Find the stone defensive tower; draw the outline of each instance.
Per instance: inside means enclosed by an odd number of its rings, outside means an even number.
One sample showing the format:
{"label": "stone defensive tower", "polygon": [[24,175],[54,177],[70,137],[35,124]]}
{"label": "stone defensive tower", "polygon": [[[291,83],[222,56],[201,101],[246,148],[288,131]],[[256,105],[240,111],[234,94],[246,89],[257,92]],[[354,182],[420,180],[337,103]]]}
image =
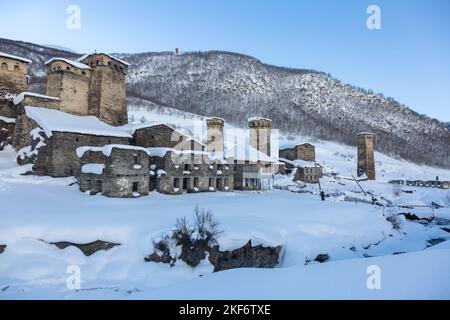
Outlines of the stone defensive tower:
{"label": "stone defensive tower", "polygon": [[259,151],[269,156],[271,155],[271,145],[270,141],[271,135],[271,120],[265,118],[258,117],[249,119],[250,137],[250,145]]}
{"label": "stone defensive tower", "polygon": [[59,98],[60,102],[59,110],[65,112],[77,115],[88,115],[89,90],[91,74],[91,68],[84,64],[61,58],[55,58],[46,62],[47,70],[47,86],[46,95]]}
{"label": "stone defensive tower", "polygon": [[358,176],[362,176],[362,175],[366,174],[368,180],[375,180],[375,171],[374,148],[374,141],[375,135],[372,133],[368,133],[365,132],[357,134],[358,157],[357,164],[357,172]]}
{"label": "stone defensive tower", "polygon": [[215,117],[211,117],[206,119],[207,125],[207,152],[214,152],[223,153],[224,149],[224,120],[220,118]]}
{"label": "stone defensive tower", "polygon": [[13,94],[18,94],[22,92],[26,91],[28,83],[28,64],[32,62],[30,60],[0,52],[0,84],[7,88],[8,91]]}
{"label": "stone defensive tower", "polygon": [[92,70],[91,75],[89,95],[89,106],[88,113],[111,125],[118,126],[128,123],[126,99],[126,88],[125,79],[129,64],[121,60],[104,53],[93,53],[80,58],[79,61],[89,66]]}

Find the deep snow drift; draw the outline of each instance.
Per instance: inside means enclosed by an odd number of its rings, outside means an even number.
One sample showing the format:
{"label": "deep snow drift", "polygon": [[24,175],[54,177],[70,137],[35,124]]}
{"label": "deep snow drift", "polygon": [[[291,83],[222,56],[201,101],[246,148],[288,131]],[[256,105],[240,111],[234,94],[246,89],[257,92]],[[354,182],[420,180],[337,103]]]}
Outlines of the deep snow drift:
{"label": "deep snow drift", "polygon": [[[356,171],[356,148],[323,141],[313,141],[298,137],[282,140],[283,145],[309,141],[316,145],[318,162],[325,163],[326,175],[320,182],[329,196],[323,203],[318,195],[318,186],[292,182],[292,176],[277,176],[275,182],[277,189],[261,193],[247,192],[187,194],[180,196],[169,196],[153,192],[147,197],[136,199],[113,199],[81,193],[73,178],[58,179],[20,174],[30,171],[30,166],[19,167],[15,162],[15,153],[9,147],[0,153],[0,245],[7,245],[0,257],[0,299],[27,298],[114,298],[149,299],[282,298],[376,298],[450,298],[450,283],[446,281],[450,263],[450,246],[448,241],[432,245],[450,238],[448,232],[450,215],[448,190],[405,187],[397,193],[387,181],[393,179],[432,179],[436,176],[450,180],[450,171],[419,166],[376,153],[378,181],[360,183],[368,195],[364,195],[355,182],[349,179]],[[206,260],[194,269],[178,261],[175,267],[143,261],[153,250],[151,241],[172,228],[177,218],[184,217],[192,218],[195,205],[212,210],[224,231],[219,240],[222,250],[240,247],[251,238],[272,245],[284,245],[284,255],[279,267],[274,269],[236,269],[212,274],[212,265]],[[431,223],[410,222],[402,218],[402,230],[396,231],[386,219],[387,210],[367,203],[373,194],[383,204],[392,203],[397,213],[408,212],[424,218],[441,218]],[[107,251],[99,251],[88,257],[73,245],[61,250],[48,242],[67,241],[86,244],[97,239],[122,244]],[[188,122],[197,116],[132,110],[135,119],[145,118],[189,127]],[[381,271],[381,290],[367,289],[367,267],[378,264]],[[81,273],[81,290],[71,290],[66,286],[68,266],[79,266]],[[322,264],[313,261],[318,254],[329,254],[330,260]],[[431,209],[431,202],[438,204],[443,208]],[[402,208],[417,204],[424,207]]]}

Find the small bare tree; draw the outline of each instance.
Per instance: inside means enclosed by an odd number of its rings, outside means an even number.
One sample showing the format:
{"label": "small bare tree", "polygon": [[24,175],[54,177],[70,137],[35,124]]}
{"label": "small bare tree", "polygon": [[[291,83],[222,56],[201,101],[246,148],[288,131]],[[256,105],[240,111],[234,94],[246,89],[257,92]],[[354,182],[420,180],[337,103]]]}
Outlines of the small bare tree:
{"label": "small bare tree", "polygon": [[383,208],[383,214],[386,218],[387,221],[391,223],[393,229],[397,231],[401,230],[402,222],[397,209],[393,207],[386,207],[388,208]]}
{"label": "small bare tree", "polygon": [[393,190],[393,195],[397,197],[399,197],[401,193],[401,188],[400,184],[393,184],[392,188]]}

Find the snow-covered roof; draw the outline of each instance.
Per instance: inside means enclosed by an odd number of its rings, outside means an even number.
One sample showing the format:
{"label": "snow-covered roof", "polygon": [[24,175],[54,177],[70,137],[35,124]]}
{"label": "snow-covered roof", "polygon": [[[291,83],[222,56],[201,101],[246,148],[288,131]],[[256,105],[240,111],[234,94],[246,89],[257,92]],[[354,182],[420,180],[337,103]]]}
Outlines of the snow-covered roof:
{"label": "snow-covered roof", "polygon": [[374,135],[374,133],[372,132],[360,132],[356,134],[358,135],[356,136],[363,135]]}
{"label": "snow-covered roof", "polygon": [[48,138],[52,137],[52,132],[67,132],[85,134],[103,136],[131,138],[131,136],[127,131],[120,127],[114,127],[104,122],[93,116],[78,116],[62,112],[57,110],[30,106],[25,106],[25,111],[27,116],[35,121],[44,131]]}
{"label": "snow-covered roof", "polygon": [[237,144],[230,148],[226,148],[225,153],[226,157],[232,157],[235,159],[233,160],[242,161],[256,162],[260,161],[264,162],[277,163],[278,159],[267,155],[247,143]]}
{"label": "snow-covered roof", "polygon": [[31,63],[32,61],[28,59],[13,55],[8,54],[6,53],[0,52],[0,56],[3,57],[12,59],[28,63]]}
{"label": "snow-covered roof", "polygon": [[117,61],[127,66],[131,66],[130,65],[129,63],[111,55],[106,53],[100,53],[94,52],[92,53],[83,55],[82,57],[78,59],[78,61],[82,61],[88,57],[92,55],[105,55],[112,59]]}
{"label": "snow-covered roof", "polygon": [[50,59],[44,64],[47,65],[55,61],[62,61],[75,67],[81,69],[90,69],[92,68],[83,63],[77,61],[73,61],[68,59],[58,57]]}
{"label": "snow-covered roof", "polygon": [[83,165],[81,169],[82,173],[89,173],[93,174],[100,175],[102,174],[105,167],[105,165],[100,163],[91,163]]}
{"label": "snow-covered roof", "polygon": [[16,119],[2,116],[0,116],[0,121],[2,121],[6,123],[15,123],[16,121]]}
{"label": "snow-covered roof", "polygon": [[60,100],[60,99],[56,97],[48,96],[30,92],[22,92],[14,98],[13,102],[15,105],[19,104],[24,100],[25,96],[30,96],[35,97],[48,99],[53,100]]}
{"label": "snow-covered roof", "polygon": [[172,152],[180,155],[187,154],[202,155],[206,156],[211,160],[218,160],[222,163],[226,163],[222,153],[213,153],[205,151],[187,150],[178,150],[174,148],[160,147],[152,147],[146,149],[150,152],[151,156],[164,157],[168,152]]}
{"label": "snow-covered roof", "polygon": [[194,137],[191,136],[183,132],[179,129],[177,129],[171,126],[166,123],[158,122],[146,122],[148,123],[131,124],[127,124],[123,126],[121,126],[131,134],[134,134],[136,130],[158,126],[164,126],[176,132],[185,137],[187,141],[194,141],[198,143],[203,146],[207,146],[204,143]]}
{"label": "snow-covered roof", "polygon": [[142,147],[129,145],[119,144],[110,144],[102,147],[88,146],[86,146],[80,147],[76,149],[77,156],[81,158],[84,154],[84,153],[88,151],[101,152],[106,156],[108,157],[110,156],[113,149],[122,149],[129,150],[142,151],[148,154],[148,155],[152,155],[148,149]]}
{"label": "snow-covered roof", "polygon": [[208,117],[207,116],[206,121],[211,120],[217,120],[225,122],[225,121],[224,119],[219,117],[214,116],[212,117]]}

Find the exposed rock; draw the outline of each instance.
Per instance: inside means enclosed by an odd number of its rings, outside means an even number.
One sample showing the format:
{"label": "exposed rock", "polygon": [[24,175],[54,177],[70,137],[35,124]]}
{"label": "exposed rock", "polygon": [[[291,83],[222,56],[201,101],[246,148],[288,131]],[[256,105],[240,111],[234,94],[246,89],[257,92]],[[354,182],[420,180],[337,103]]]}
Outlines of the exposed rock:
{"label": "exposed rock", "polygon": [[418,217],[417,215],[407,212],[403,212],[398,214],[401,215],[405,216],[406,219],[412,221],[423,221],[430,222],[434,219],[432,218]]}
{"label": "exposed rock", "polygon": [[74,246],[81,250],[82,251],[84,255],[89,256],[100,250],[108,250],[116,246],[122,245],[120,244],[98,240],[93,242],[84,244],[79,244],[71,242],[64,241],[58,242],[51,242],[49,243],[55,245],[60,249],[64,249],[70,246]]}
{"label": "exposed rock", "polygon": [[319,254],[319,256],[318,254],[314,260],[315,261],[319,262],[320,263],[326,262],[330,258],[328,254]]}
{"label": "exposed rock", "polygon": [[177,259],[172,258],[170,255],[166,254],[159,255],[155,252],[153,253],[147,257],[144,258],[145,263],[146,262],[150,262],[163,263],[170,264],[170,266],[174,266]]}
{"label": "exposed rock", "polygon": [[[203,245],[192,247],[182,246],[181,253],[178,259],[183,261],[191,267],[196,267],[201,261],[205,259],[209,252],[209,262],[214,266],[214,272],[237,268],[275,268],[279,263],[282,246],[273,247],[260,245],[253,246],[250,239],[243,247],[230,251],[220,251],[219,246],[208,247],[207,245]],[[159,254],[155,252],[144,259],[147,262],[167,263],[173,266],[178,258],[174,258],[167,254]]]}
{"label": "exposed rock", "polygon": [[427,245],[427,247],[429,247],[434,246],[447,240],[448,239],[442,238],[434,238],[436,239],[431,239],[426,242],[430,245]]}
{"label": "exposed rock", "polygon": [[265,247],[261,245],[253,246],[250,239],[249,242],[241,248],[230,251],[220,251],[218,246],[211,248],[210,253],[209,260],[214,266],[214,272],[216,272],[236,268],[273,268],[277,266],[279,262],[282,246],[270,247]]}
{"label": "exposed rock", "polygon": [[7,246],[5,245],[0,245],[0,254],[2,254]]}
{"label": "exposed rock", "polygon": [[450,228],[446,227],[445,227],[440,228],[445,231],[450,233]]}

